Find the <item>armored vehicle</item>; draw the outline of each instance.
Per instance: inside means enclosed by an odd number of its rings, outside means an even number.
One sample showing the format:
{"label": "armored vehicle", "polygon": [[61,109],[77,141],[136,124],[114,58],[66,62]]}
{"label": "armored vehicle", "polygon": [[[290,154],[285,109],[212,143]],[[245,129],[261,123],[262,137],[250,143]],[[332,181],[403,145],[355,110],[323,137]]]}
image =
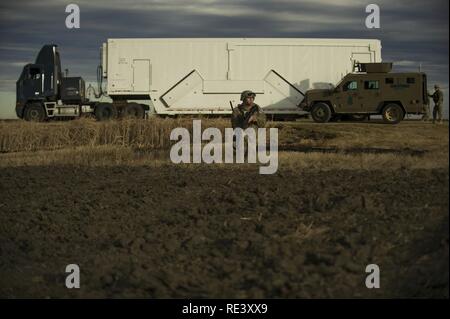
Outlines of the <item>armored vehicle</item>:
{"label": "armored vehicle", "polygon": [[343,115],[361,119],[371,115],[381,115],[386,123],[395,124],[404,119],[406,114],[422,114],[424,104],[428,104],[427,87],[427,79],[426,74],[420,72],[412,73],[392,73],[392,63],[355,63],[354,72],[347,74],[337,85],[327,89],[315,89],[306,91],[303,101],[299,104],[302,110],[310,112],[311,116],[315,122],[324,123]]}

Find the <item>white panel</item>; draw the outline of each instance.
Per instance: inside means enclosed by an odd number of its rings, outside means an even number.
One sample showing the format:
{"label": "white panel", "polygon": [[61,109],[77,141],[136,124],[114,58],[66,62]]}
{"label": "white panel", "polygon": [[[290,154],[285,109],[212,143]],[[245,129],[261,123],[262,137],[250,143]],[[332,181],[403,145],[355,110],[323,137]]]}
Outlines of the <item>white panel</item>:
{"label": "white panel", "polygon": [[242,91],[246,90],[250,90],[256,93],[264,93],[264,81],[253,81],[221,80],[217,81],[204,81],[203,86],[203,93],[230,93],[241,94]]}
{"label": "white panel", "polygon": [[[346,74],[352,71],[353,54],[368,56],[375,62],[381,62],[381,46],[379,40],[359,39],[310,39],[288,38],[283,39],[263,38],[197,38],[163,39],[108,39],[107,52],[108,95],[133,94],[133,85],[142,85],[133,79],[133,60],[151,60],[151,84],[150,96],[157,112],[168,114],[204,112],[229,112],[229,100],[239,102],[240,93],[244,88],[257,91],[256,103],[267,109],[276,108],[279,112],[283,111],[299,112],[296,103],[299,98],[297,92],[286,84],[276,86],[277,79],[271,75],[266,77],[273,68],[298,89],[304,92],[308,89],[326,87],[331,83],[335,84]],[[197,70],[195,75],[181,86],[170,90],[175,84],[193,70]],[[163,93],[170,91],[163,99],[170,107],[166,106],[160,99]],[[147,87],[145,80],[143,86]]]}
{"label": "white panel", "polygon": [[133,63],[133,91],[138,92],[149,92],[150,88],[150,81],[151,77],[150,68],[150,61],[148,60],[134,60]]}
{"label": "white panel", "polygon": [[198,72],[195,71],[191,73],[180,82],[173,84],[176,86],[172,87],[167,93],[165,93],[162,98],[169,107],[179,100],[189,93],[194,92],[199,94],[203,91],[201,91],[203,80]]}
{"label": "white panel", "polygon": [[281,95],[282,98],[285,104],[294,107],[300,103],[303,99],[303,96],[284,80],[278,75],[272,71],[267,74],[267,75],[264,79],[273,89],[276,95]]}
{"label": "white panel", "polygon": [[362,63],[366,63],[375,62],[372,60],[372,56],[370,52],[359,52],[355,53],[352,53],[352,60],[356,62]]}

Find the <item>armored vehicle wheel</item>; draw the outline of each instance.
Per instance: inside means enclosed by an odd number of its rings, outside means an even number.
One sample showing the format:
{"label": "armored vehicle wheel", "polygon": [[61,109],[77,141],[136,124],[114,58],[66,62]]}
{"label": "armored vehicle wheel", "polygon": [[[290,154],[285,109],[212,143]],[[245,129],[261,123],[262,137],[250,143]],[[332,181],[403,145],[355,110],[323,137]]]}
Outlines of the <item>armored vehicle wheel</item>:
{"label": "armored vehicle wheel", "polygon": [[391,124],[396,124],[400,122],[404,117],[404,112],[402,108],[397,104],[392,103],[387,105],[383,108],[382,114],[384,122]]}
{"label": "armored vehicle wheel", "polygon": [[46,116],[44,108],[40,104],[36,103],[35,103],[28,105],[25,110],[24,117],[25,121],[30,121],[41,122],[45,120]]}
{"label": "armored vehicle wheel", "polygon": [[95,109],[95,113],[96,119],[100,121],[109,120],[113,119],[117,117],[117,109],[110,103],[101,103],[97,105]]}
{"label": "armored vehicle wheel", "polygon": [[332,116],[332,112],[329,106],[325,103],[317,103],[312,107],[311,111],[311,115],[314,121],[318,123],[324,123],[328,122],[331,118]]}
{"label": "armored vehicle wheel", "polygon": [[144,114],[145,114],[144,108],[140,104],[136,103],[129,103],[125,108],[123,113],[124,117],[141,119],[144,118]]}

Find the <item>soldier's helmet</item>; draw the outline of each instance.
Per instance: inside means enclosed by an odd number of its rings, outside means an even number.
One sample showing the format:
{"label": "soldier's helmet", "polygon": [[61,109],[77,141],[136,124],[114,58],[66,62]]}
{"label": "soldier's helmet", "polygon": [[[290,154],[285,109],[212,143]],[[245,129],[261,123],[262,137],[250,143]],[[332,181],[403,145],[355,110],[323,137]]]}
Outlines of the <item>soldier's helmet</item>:
{"label": "soldier's helmet", "polygon": [[435,84],[434,87],[435,89],[439,89],[441,87],[437,84]]}
{"label": "soldier's helmet", "polygon": [[256,94],[250,90],[246,90],[241,93],[241,97],[240,100],[243,101],[246,99],[244,98],[251,97],[255,98]]}

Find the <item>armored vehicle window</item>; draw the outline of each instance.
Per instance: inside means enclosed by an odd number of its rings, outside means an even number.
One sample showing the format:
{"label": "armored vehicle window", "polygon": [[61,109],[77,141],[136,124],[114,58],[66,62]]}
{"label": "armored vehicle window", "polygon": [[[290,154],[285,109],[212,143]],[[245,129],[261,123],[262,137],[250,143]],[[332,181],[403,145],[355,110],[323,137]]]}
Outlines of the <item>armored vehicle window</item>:
{"label": "armored vehicle window", "polygon": [[410,84],[414,84],[415,82],[415,78],[409,78],[411,77],[407,78],[407,83]]}
{"label": "armored vehicle window", "polygon": [[357,90],[358,86],[357,88],[357,81],[350,81],[346,83],[344,87],[344,91],[353,90]]}
{"label": "armored vehicle window", "polygon": [[392,78],[386,78],[385,81],[386,84],[393,84],[394,83],[394,79]]}
{"label": "armored vehicle window", "polygon": [[370,81],[364,81],[364,88],[367,89],[379,89],[379,81],[372,80]]}

